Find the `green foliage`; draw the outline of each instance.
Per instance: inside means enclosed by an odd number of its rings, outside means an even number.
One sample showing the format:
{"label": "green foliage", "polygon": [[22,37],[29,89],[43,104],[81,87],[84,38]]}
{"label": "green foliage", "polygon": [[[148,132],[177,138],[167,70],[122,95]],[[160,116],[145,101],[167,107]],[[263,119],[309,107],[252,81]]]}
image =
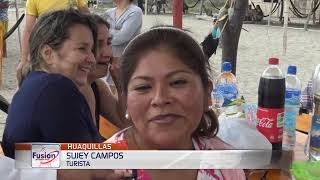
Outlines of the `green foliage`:
{"label": "green foliage", "polygon": [[320,170],[319,172],[320,166],[320,162],[293,162],[291,169],[291,171],[296,180],[303,180],[307,179],[310,180],[314,180],[319,179],[320,175]]}

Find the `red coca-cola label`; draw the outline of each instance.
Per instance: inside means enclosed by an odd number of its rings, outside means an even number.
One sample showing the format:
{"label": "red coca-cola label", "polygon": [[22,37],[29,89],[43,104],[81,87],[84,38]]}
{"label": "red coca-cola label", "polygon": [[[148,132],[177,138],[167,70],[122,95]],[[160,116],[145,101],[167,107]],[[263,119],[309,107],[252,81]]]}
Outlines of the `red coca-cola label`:
{"label": "red coca-cola label", "polygon": [[282,141],[283,128],[284,116],[284,108],[266,108],[258,107],[257,112],[257,121],[258,119],[257,125],[257,129],[272,143],[277,143]]}

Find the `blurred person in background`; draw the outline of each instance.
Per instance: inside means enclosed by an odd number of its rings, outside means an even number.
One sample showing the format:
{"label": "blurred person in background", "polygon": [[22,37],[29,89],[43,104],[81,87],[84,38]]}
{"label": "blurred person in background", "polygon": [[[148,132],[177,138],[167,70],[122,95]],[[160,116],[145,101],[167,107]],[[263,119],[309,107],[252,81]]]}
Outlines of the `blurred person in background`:
{"label": "blurred person in background", "polygon": [[[93,15],[98,25],[98,45],[96,59],[96,65],[94,70],[89,73],[88,82],[86,85],[81,87],[81,91],[85,96],[89,105],[92,115],[94,122],[100,131],[101,135],[106,138],[108,138],[114,133],[120,129],[127,127],[125,117],[125,108],[122,102],[121,93],[119,93],[117,97],[113,94],[108,86],[104,80],[99,79],[105,77],[108,73],[109,67],[112,55],[112,50],[111,43],[112,39],[109,31],[110,25],[101,17],[97,15]],[[118,83],[118,76],[112,73],[112,77],[116,85],[117,91],[121,92],[120,87]]]}
{"label": "blurred person in background", "polygon": [[[1,33],[2,36],[4,36],[7,31],[8,27],[8,14],[9,0],[0,0],[0,22],[2,26]],[[7,53],[6,42],[7,41],[3,40],[3,51],[2,53],[3,57],[7,57]]]}
{"label": "blurred person in background", "polygon": [[139,6],[144,14],[145,12],[144,4],[146,2],[143,0],[137,0],[138,8]]}
{"label": "blurred person in background", "polygon": [[[126,97],[127,109],[129,120],[132,121],[132,126],[117,133],[106,142],[114,143],[125,141],[129,150],[201,150],[230,149],[231,147],[216,136],[218,129],[218,120],[215,114],[209,107],[209,101],[212,88],[212,84],[209,79],[208,71],[210,66],[208,61],[197,42],[189,35],[185,31],[170,27],[157,27],[134,38],[129,44],[122,57],[123,61],[120,68],[120,79],[122,84],[124,96]],[[203,169],[201,170],[137,170],[137,179],[185,179],[245,179],[243,170],[227,170],[223,169],[209,170]]]}
{"label": "blurred person in background", "polygon": [[22,83],[19,89],[13,98],[8,114],[4,131],[2,147],[5,155],[14,158],[14,144],[22,142],[102,142],[103,140],[94,124],[87,101],[79,90],[83,86],[87,84],[89,72],[94,69],[97,40],[97,26],[92,16],[83,14],[78,11],[71,9],[67,11],[62,10],[53,12],[45,15],[37,21],[30,35],[30,61],[24,68],[22,74]]}
{"label": "blurred person in background", "polygon": [[106,21],[110,24],[110,31],[112,38],[112,51],[113,55],[111,64],[110,73],[107,77],[107,82],[110,86],[113,93],[116,93],[117,91],[115,84],[112,80],[111,73],[117,74],[119,70],[119,65],[121,64],[120,59],[125,48],[131,39],[133,39],[136,35],[140,34],[141,29],[142,25],[142,16],[143,14],[141,9],[137,6],[133,4],[133,0],[113,0],[116,7],[111,9],[107,10],[107,12],[102,15]]}
{"label": "blurred person in background", "polygon": [[263,19],[264,15],[262,10],[260,6],[261,5],[256,5],[256,6],[253,11],[252,16],[253,21],[261,21]]}
{"label": "blurred person in background", "polygon": [[[3,137],[2,147],[5,155],[11,158],[15,159],[14,148],[14,143],[29,142],[82,143],[98,143],[104,140],[100,135],[95,125],[91,115],[90,108],[85,98],[79,89],[88,83],[89,72],[93,70],[95,63],[95,56],[97,48],[97,25],[95,19],[90,15],[83,14],[76,10],[71,9],[56,11],[45,15],[37,21],[30,35],[30,62],[26,65],[22,71],[22,85],[14,96],[10,106]],[[53,179],[55,175],[59,180],[83,179],[81,180],[102,179],[119,179],[124,177],[124,173],[120,172],[116,173],[111,170],[57,170],[54,174],[47,178]],[[39,178],[38,173],[29,172],[29,175],[35,179]]]}
{"label": "blurred person in background", "polygon": [[22,44],[20,61],[17,67],[17,79],[20,85],[21,79],[21,74],[22,68],[29,60],[29,50],[28,52],[29,44],[29,38],[32,30],[37,20],[42,14],[53,11],[64,9],[72,8],[76,8],[82,12],[89,13],[89,10],[87,6],[87,0],[27,0],[26,3],[26,9],[25,24],[22,36]]}

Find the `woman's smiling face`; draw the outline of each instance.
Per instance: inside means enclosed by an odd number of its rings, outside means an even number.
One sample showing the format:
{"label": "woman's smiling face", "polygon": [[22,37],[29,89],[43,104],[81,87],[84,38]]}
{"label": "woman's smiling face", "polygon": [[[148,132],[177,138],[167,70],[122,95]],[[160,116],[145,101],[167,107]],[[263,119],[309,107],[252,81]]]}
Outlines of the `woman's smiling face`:
{"label": "woman's smiling face", "polygon": [[190,142],[192,134],[198,126],[202,117],[204,110],[204,89],[199,75],[197,74],[172,53],[164,48],[159,48],[145,53],[140,59],[129,81],[127,97],[128,112],[131,119],[138,134],[143,135],[143,139],[150,143],[155,145],[163,149],[172,149],[179,148],[179,144]]}
{"label": "woman's smiling face", "polygon": [[72,80],[77,86],[81,86],[87,83],[88,79],[88,74],[94,69],[95,61],[93,50],[94,43],[92,33],[89,28],[83,25],[77,24],[79,25],[75,25],[69,29],[70,33],[70,37],[63,43],[62,47],[58,50],[53,50],[49,66],[49,71],[52,73],[56,73],[61,74]]}

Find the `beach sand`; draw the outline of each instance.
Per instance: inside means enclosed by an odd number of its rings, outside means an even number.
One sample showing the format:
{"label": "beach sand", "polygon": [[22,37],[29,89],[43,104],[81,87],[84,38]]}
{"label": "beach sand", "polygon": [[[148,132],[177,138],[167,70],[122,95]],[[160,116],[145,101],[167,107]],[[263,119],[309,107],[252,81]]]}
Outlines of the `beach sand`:
{"label": "beach sand", "polygon": [[[237,74],[239,91],[249,103],[256,103],[259,79],[261,74],[267,65],[269,56],[280,58],[280,66],[285,74],[288,65],[296,65],[298,69],[298,75],[301,80],[304,88],[311,76],[316,64],[320,63],[320,30],[313,30],[305,31],[302,29],[288,28],[288,43],[286,57],[283,53],[283,31],[282,27],[270,27],[262,25],[246,24],[243,27],[250,32],[242,31],[239,43],[237,66]],[[8,57],[3,59],[3,84],[0,90],[0,94],[10,101],[16,91],[17,87],[16,76],[15,71],[19,58],[20,51],[17,30],[7,39]],[[184,16],[183,23],[184,27],[190,30],[195,38],[200,42],[207,35],[212,25],[211,21],[198,19],[194,16]],[[168,15],[148,15],[143,17],[143,31],[155,25],[172,25],[172,17]],[[215,71],[220,70],[221,60],[221,49],[218,47],[217,54],[210,58],[210,62]],[[6,113],[0,112],[0,139],[2,139],[2,134],[6,117]],[[9,12],[9,29],[16,22],[15,13],[12,9]],[[22,33],[24,22],[20,25]],[[21,9],[20,15],[24,10]],[[212,75],[216,76],[217,72]]]}

